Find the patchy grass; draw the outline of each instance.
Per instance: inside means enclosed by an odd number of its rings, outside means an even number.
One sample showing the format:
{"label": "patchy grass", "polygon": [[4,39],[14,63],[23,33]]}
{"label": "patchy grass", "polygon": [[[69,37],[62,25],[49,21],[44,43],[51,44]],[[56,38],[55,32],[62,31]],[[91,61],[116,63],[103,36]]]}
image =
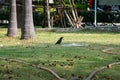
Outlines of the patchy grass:
{"label": "patchy grass", "polygon": [[[120,34],[118,33],[96,31],[98,32],[90,31],[84,31],[68,33],[66,32],[46,32],[38,30],[36,32],[36,39],[32,41],[33,40],[20,40],[20,35],[16,38],[5,37],[6,31],[6,29],[0,29],[0,56],[2,57],[16,59],[32,63],[34,64],[43,66],[51,69],[57,73],[62,77],[68,80],[70,79],[72,73],[73,74],[74,74],[81,77],[81,80],[84,80],[92,71],[108,64],[114,62],[120,61]],[[44,71],[33,68],[22,64],[0,60],[0,80],[56,80],[55,78],[48,73]],[[120,72],[120,65],[118,65],[111,68],[96,74],[94,78],[98,80],[118,80],[120,79],[120,75],[119,70]],[[63,35],[64,39],[62,44],[67,43],[80,43],[78,44],[84,43],[89,45],[90,46],[78,47],[64,47],[60,45],[54,45],[57,40],[57,39]],[[101,50],[106,49],[108,48],[113,48],[112,52],[117,52],[118,54],[111,55],[109,54],[102,53]]]}

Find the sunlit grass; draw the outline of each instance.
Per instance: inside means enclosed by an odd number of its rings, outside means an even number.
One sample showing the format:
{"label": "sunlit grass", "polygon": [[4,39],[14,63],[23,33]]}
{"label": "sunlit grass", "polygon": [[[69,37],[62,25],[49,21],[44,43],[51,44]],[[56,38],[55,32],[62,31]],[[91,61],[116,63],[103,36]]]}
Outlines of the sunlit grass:
{"label": "sunlit grass", "polygon": [[[69,33],[65,32],[50,32],[40,31],[36,31],[36,39],[34,40],[20,40],[20,31],[18,37],[14,38],[6,37],[5,35],[7,30],[5,29],[0,29],[0,46],[1,44],[0,48],[0,56],[8,58],[17,59],[35,64],[39,65],[44,66],[53,70],[57,73],[64,78],[69,79],[71,75],[71,74],[75,74],[77,76],[81,76],[83,80],[87,77],[89,73],[96,69],[97,69],[102,66],[104,66],[110,63],[120,61],[120,34],[118,33],[97,31],[97,32],[90,31],[70,32]],[[52,76],[45,72],[40,70],[35,69],[26,65],[16,63],[8,62],[0,60],[0,63],[4,66],[0,66],[0,77],[1,79],[5,78],[7,80],[9,76],[13,75],[12,80],[56,80]],[[120,72],[120,66],[118,65],[119,66],[115,66],[112,68],[96,75],[95,78],[98,80],[108,80],[108,78],[115,80],[120,79],[120,77],[115,75],[120,75],[119,70]],[[88,46],[78,47],[65,47],[61,45],[54,45],[57,39],[62,36],[64,37],[62,44],[67,43],[79,43],[79,44],[83,43],[88,44]],[[106,54],[101,52],[101,50],[108,48],[113,48],[112,52],[116,52],[119,54],[112,55]],[[8,67],[14,71],[10,74],[9,74],[5,71],[8,71],[5,66],[10,66]],[[52,66],[53,62],[56,66]],[[110,74],[113,73],[115,74]]]}

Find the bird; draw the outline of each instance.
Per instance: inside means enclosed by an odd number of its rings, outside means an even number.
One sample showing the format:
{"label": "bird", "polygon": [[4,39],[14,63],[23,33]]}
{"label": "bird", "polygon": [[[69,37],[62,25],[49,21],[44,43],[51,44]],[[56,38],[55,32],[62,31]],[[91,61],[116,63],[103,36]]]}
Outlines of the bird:
{"label": "bird", "polygon": [[55,44],[55,45],[60,44],[61,44],[63,37],[60,37],[56,43]]}

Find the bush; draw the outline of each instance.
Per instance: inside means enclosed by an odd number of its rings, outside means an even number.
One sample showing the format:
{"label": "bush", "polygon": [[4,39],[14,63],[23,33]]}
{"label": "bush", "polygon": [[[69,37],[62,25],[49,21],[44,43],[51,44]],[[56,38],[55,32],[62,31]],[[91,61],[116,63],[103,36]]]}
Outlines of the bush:
{"label": "bush", "polygon": [[0,12],[0,20],[9,20],[9,11],[3,10],[1,11]]}
{"label": "bush", "polygon": [[[97,22],[102,22],[103,23],[107,22],[111,23],[113,21],[119,23],[120,21],[120,14],[119,13],[115,13],[113,14],[118,15],[117,18],[111,13],[107,12],[98,12],[97,15]],[[80,11],[78,12],[79,16],[83,16],[84,17],[83,22],[85,22],[88,23],[86,22],[93,23],[94,21],[94,12]],[[33,14],[34,22],[35,26],[42,26],[43,24],[43,19],[45,18],[43,13],[39,12],[34,12]],[[0,20],[8,20],[9,22],[9,11],[7,11],[3,10],[5,11],[0,11]],[[47,20],[46,23],[47,25]]]}
{"label": "bush", "polygon": [[[115,22],[119,23],[120,21],[120,16],[119,16],[116,18],[112,13],[108,12],[98,12],[97,15],[97,22],[106,23],[111,23],[112,21]],[[83,16],[84,17],[83,22],[87,22],[85,23],[89,22],[87,23],[93,23],[94,21],[94,12],[93,12],[81,11],[83,12],[78,12],[79,16]],[[42,26],[43,18],[44,20],[44,16],[41,12],[41,15],[39,12],[35,12],[34,15],[34,24],[37,26]],[[46,23],[47,23],[47,22],[46,21]]]}
{"label": "bush", "polygon": [[40,26],[42,23],[41,22],[43,21],[44,15],[39,12],[34,12],[33,15],[34,23],[36,26]]}
{"label": "bush", "polygon": [[[102,22],[103,23],[108,22],[109,23],[113,21],[114,22],[118,22],[119,24],[120,20],[120,14],[116,13],[112,14],[114,13],[106,12],[98,12],[97,15],[97,22]],[[83,22],[93,22],[94,20],[94,12],[79,12],[79,17],[80,15],[84,17]],[[115,17],[114,14],[119,15],[118,17]]]}
{"label": "bush", "polygon": [[76,7],[77,11],[86,11],[87,9],[87,5],[81,4],[76,4],[75,9]]}

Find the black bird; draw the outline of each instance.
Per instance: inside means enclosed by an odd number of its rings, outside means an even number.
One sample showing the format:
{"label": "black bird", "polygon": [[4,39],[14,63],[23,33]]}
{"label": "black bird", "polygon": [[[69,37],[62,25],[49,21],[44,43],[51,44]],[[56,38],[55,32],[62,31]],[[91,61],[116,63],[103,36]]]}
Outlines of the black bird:
{"label": "black bird", "polygon": [[63,37],[62,38],[61,36],[55,44],[56,45],[57,44],[61,44]]}

